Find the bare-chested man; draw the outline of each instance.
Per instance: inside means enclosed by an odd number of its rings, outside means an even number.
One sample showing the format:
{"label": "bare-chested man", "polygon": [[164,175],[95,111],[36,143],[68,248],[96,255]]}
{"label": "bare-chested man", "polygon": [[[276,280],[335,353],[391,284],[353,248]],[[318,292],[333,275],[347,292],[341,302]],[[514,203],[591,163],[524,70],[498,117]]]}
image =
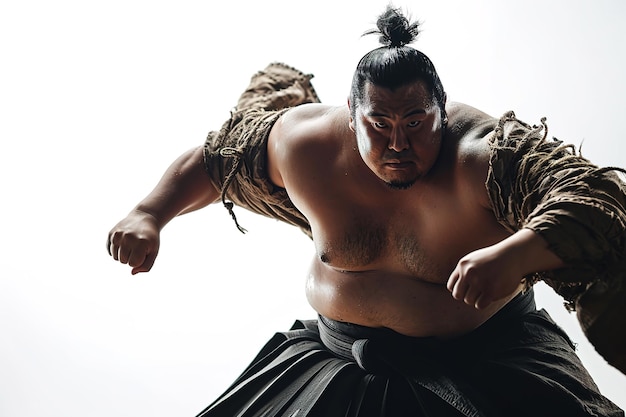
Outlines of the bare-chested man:
{"label": "bare-chested man", "polygon": [[[356,71],[348,105],[335,107],[318,103],[303,104],[277,113],[263,142],[267,177],[270,186],[285,192],[298,212],[305,218],[316,249],[305,290],[310,304],[320,315],[320,320],[301,322],[269,343],[229,391],[200,415],[205,416],[359,416],[450,415],[460,416],[569,415],[623,415],[622,411],[602,397],[579,361],[567,336],[544,313],[534,309],[530,275],[567,266],[537,231],[523,227],[512,231],[494,213],[494,200],[486,187],[501,121],[467,105],[446,102],[446,96],[432,64],[422,53],[406,45],[417,35],[417,25],[410,23],[397,9],[389,8],[379,19],[378,26],[386,45],[367,54]],[[111,230],[107,244],[113,258],[132,267],[132,273],[150,271],[158,251],[160,231],[172,218],[220,200],[224,181],[208,177],[212,162],[205,147],[185,153],[172,164],[152,193]],[[518,127],[523,125],[513,118],[509,122]],[[245,145],[236,152],[247,152]]]}

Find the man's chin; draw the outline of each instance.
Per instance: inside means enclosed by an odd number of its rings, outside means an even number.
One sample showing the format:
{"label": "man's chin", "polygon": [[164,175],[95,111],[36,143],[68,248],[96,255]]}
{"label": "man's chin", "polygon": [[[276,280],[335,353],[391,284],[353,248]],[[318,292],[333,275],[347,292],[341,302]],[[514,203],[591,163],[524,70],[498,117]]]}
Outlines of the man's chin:
{"label": "man's chin", "polygon": [[416,181],[415,180],[409,181],[402,181],[395,180],[391,181],[387,181],[385,182],[389,188],[396,190],[404,190],[408,189],[414,185]]}

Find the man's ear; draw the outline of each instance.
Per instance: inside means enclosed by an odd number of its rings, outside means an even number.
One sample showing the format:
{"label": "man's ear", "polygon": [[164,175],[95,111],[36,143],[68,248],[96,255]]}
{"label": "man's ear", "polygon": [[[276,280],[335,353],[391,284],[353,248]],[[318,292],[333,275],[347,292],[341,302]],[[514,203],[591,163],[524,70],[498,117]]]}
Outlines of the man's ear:
{"label": "man's ear", "polygon": [[441,109],[441,113],[443,118],[442,121],[442,125],[443,127],[447,126],[448,121],[448,117],[446,109],[447,98],[447,94],[444,92],[442,100],[442,103],[440,107]]}
{"label": "man's ear", "polygon": [[354,120],[352,116],[352,112],[350,99],[348,98],[347,102],[349,113],[349,127],[351,131],[355,132],[355,129]]}

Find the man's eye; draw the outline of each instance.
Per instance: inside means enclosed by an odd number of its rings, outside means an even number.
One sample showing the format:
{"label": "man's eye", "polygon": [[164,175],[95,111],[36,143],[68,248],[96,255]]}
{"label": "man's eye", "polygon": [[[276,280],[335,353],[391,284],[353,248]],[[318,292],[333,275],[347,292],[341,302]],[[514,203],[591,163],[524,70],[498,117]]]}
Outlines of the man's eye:
{"label": "man's eye", "polygon": [[421,121],[417,120],[416,121],[412,121],[408,123],[408,126],[411,127],[415,127],[419,125],[420,125]]}
{"label": "man's eye", "polygon": [[373,124],[375,127],[380,129],[381,128],[385,128],[387,126],[386,123],[382,122],[373,122]]}

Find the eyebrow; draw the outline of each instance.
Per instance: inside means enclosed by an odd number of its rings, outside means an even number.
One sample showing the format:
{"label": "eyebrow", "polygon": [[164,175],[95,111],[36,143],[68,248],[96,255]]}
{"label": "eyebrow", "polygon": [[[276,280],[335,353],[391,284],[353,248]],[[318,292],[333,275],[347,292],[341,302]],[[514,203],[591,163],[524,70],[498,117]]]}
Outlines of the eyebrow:
{"label": "eyebrow", "polygon": [[[426,114],[426,110],[424,109],[415,109],[403,115],[403,118],[405,118],[416,115],[421,114]],[[366,113],[367,116],[372,117],[387,117],[387,114],[374,111],[371,111]]]}

